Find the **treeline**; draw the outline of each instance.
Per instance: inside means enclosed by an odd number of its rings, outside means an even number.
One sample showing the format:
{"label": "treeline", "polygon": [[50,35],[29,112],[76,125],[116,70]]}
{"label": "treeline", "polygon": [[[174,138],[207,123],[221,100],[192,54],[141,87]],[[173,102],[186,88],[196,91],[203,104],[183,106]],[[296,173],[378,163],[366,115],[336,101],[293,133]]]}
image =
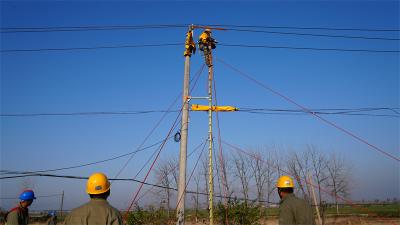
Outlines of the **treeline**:
{"label": "treeline", "polygon": [[[242,202],[246,205],[251,204],[260,207],[276,207],[279,202],[279,198],[275,186],[276,181],[280,175],[290,175],[295,181],[295,193],[313,204],[312,197],[312,187],[309,179],[314,186],[317,204],[323,214],[328,202],[336,204],[336,213],[339,213],[339,203],[347,203],[342,199],[348,197],[350,193],[349,181],[351,176],[351,164],[342,157],[334,153],[328,153],[312,145],[308,145],[300,150],[286,151],[275,148],[250,148],[239,151],[225,149],[221,156],[218,151],[214,151],[214,205],[227,203],[226,199],[237,205]],[[202,158],[188,186],[187,202],[186,206],[195,210],[208,209],[209,202],[207,194],[209,190],[208,175],[208,151]],[[159,162],[154,179],[158,183],[166,187],[176,188],[178,181],[178,157]],[[169,189],[159,189],[152,192],[156,197],[155,199],[160,199],[158,208],[164,208],[168,212],[175,210],[177,196],[176,191]],[[188,169],[188,178],[194,165],[190,165]]]}

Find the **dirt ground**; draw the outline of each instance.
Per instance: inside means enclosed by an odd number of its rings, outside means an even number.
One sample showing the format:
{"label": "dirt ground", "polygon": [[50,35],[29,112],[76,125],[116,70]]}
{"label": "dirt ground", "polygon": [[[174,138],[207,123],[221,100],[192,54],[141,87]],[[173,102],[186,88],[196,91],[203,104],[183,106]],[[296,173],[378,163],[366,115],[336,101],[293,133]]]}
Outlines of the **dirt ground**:
{"label": "dirt ground", "polygon": [[[400,218],[377,218],[357,217],[345,217],[341,218],[328,218],[325,224],[328,225],[400,225]],[[278,220],[276,219],[271,219],[273,220],[268,220],[263,222],[262,225],[278,225]],[[189,225],[206,225],[209,223],[205,222],[200,222],[196,223],[192,222],[187,222],[184,224]],[[29,224],[36,225],[47,225],[47,223],[31,223]]]}
{"label": "dirt ground", "polygon": [[[377,218],[357,217],[345,217],[341,218],[328,218],[326,221],[325,225],[400,225],[400,218]],[[263,222],[262,225],[278,225],[278,220],[276,219],[271,219],[273,220],[268,220]],[[187,222],[184,224],[189,225],[207,225],[208,223],[207,222],[201,223],[203,222],[195,223]]]}

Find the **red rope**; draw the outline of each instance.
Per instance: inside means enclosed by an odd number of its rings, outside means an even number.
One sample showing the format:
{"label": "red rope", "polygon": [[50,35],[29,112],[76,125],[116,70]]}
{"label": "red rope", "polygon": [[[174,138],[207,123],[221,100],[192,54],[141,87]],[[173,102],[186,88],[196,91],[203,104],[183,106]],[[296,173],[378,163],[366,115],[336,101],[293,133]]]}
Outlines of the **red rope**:
{"label": "red rope", "polygon": [[[199,155],[198,160],[197,160],[193,169],[188,180],[186,186],[185,184],[185,188],[183,192],[184,193],[185,193],[190,182],[195,170],[196,169],[198,164],[201,159],[201,155],[202,156],[207,142],[205,141],[203,145],[203,147],[201,153]],[[183,194],[179,197],[179,201],[178,201],[176,206],[175,211],[177,211],[178,206],[183,197]]]}
{"label": "red rope", "polygon": [[[137,201],[138,202],[146,195],[152,190],[156,187],[154,186],[151,187],[151,188],[147,190],[144,194],[139,197]],[[190,158],[192,154],[200,148],[203,144],[204,143],[200,143],[188,156],[188,158]],[[171,168],[170,169],[168,172],[168,174],[175,170],[179,165],[179,162],[178,164]],[[159,181],[156,185],[160,185],[162,182],[163,181]],[[164,175],[161,179],[161,180],[165,178],[165,177]]]}
{"label": "red rope", "polygon": [[257,80],[244,72],[243,72],[229,64],[220,59],[216,59],[226,66],[236,72],[240,74],[249,80],[255,83],[265,89],[279,96],[289,102],[295,105],[304,111],[314,116],[329,125],[341,131],[359,141],[369,146],[379,152],[397,161],[400,161],[400,158],[397,157],[372,144],[358,136],[347,130],[324,118],[313,112],[307,108],[303,106],[286,96],[273,89]]}
{"label": "red rope", "polygon": [[[175,120],[173,125],[169,131],[166,138],[164,140],[160,147],[160,148],[155,159],[151,165],[148,171],[141,184],[136,192],[132,201],[128,208],[126,214],[125,212],[124,219],[126,220],[130,210],[136,200],[136,199],[142,188],[150,173],[158,159],[162,150],[165,145],[166,141],[169,137],[175,126],[181,114],[185,103],[183,103],[179,113]],[[204,66],[204,63],[201,68],[197,74],[197,78],[193,88],[196,86],[198,78],[203,70]],[[188,101],[188,99],[185,99],[185,101]]]}
{"label": "red rope", "polygon": [[176,118],[173,125],[169,131],[167,135],[167,139],[166,137],[163,142],[160,146],[160,148],[155,159],[151,165],[148,171],[141,184],[137,190],[132,201],[127,210],[125,214],[124,219],[126,220],[130,210],[136,200],[136,199],[148,177],[150,173],[158,159],[162,150],[165,145],[166,141],[169,137],[172,132],[173,128],[177,122],[182,111],[182,107],[180,111],[180,112]]}
{"label": "red rope", "polygon": [[[165,118],[174,105],[175,105],[182,93],[182,91],[174,100],[170,105],[166,111],[160,119],[152,129],[143,141],[138,148],[139,149],[143,148],[142,147],[153,133],[158,127]],[[194,82],[191,92],[196,86],[200,76],[204,69],[205,65],[203,64],[200,69],[196,72],[195,77],[195,84]],[[119,176],[127,166],[134,156],[136,154],[133,154],[127,161],[114,178],[118,178]],[[139,174],[140,174],[144,167],[142,167],[140,171],[135,175],[134,179],[136,179]],[[153,157],[152,155],[150,159]],[[147,164],[146,162],[145,166]]]}

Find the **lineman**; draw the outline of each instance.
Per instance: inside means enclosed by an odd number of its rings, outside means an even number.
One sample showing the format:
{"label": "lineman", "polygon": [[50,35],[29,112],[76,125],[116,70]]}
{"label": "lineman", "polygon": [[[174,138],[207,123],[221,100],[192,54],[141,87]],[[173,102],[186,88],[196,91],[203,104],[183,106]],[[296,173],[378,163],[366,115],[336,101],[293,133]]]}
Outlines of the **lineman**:
{"label": "lineman", "polygon": [[216,43],[217,43],[215,39],[211,37],[211,30],[209,29],[205,29],[203,33],[200,35],[198,43],[199,45],[199,49],[204,52],[205,59],[207,66],[211,67],[211,56],[210,58],[211,53],[211,49],[215,49],[216,47]]}
{"label": "lineman", "polygon": [[297,197],[293,194],[294,186],[293,180],[288,176],[281,176],[278,180],[276,185],[280,198],[281,198],[279,210],[279,225],[314,225],[313,212],[310,205],[304,200]]}
{"label": "lineman", "polygon": [[20,201],[18,206],[10,210],[5,216],[7,225],[24,225],[28,224],[29,216],[28,208],[36,198],[33,191],[31,190],[26,190],[21,193],[19,197]]}
{"label": "lineman", "polygon": [[122,218],[118,210],[111,206],[107,201],[110,194],[110,184],[107,177],[102,173],[93,173],[89,178],[87,182],[87,186],[86,191],[90,197],[90,201],[83,205],[77,208],[73,209],[71,213],[66,216],[65,221],[65,225],[96,225],[100,224],[105,225],[118,225],[122,224]]}

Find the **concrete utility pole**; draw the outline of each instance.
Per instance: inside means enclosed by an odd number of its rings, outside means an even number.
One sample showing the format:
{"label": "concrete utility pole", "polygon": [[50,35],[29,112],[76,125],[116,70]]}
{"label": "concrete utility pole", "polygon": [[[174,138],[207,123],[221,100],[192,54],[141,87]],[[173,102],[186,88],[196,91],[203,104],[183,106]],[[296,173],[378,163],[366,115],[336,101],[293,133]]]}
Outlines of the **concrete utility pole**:
{"label": "concrete utility pole", "polygon": [[183,100],[181,130],[180,150],[179,171],[179,178],[177,204],[177,225],[185,225],[185,200],[186,184],[187,148],[188,124],[189,106],[188,102],[189,98],[189,91],[190,69],[190,59],[193,49],[195,46],[193,41],[192,26],[190,26],[187,34],[186,41],[185,45],[186,49],[184,53],[185,59],[184,75],[183,94]]}

